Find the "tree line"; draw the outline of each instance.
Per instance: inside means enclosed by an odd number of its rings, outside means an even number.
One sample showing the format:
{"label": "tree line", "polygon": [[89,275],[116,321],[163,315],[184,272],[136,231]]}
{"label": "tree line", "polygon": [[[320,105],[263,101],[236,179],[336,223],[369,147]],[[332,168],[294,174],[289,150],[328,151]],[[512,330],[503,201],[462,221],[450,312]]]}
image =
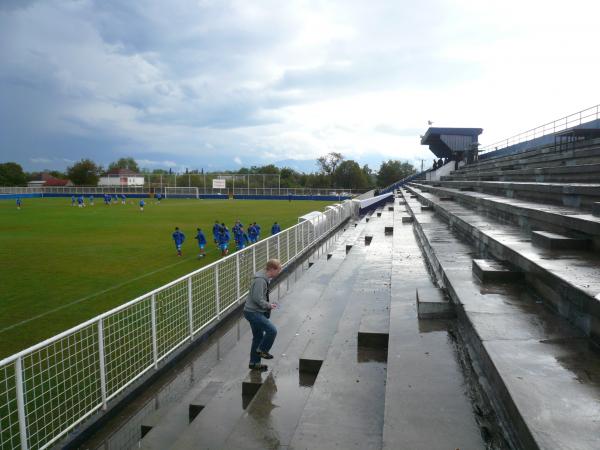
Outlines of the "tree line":
{"label": "tree line", "polygon": [[[272,164],[261,166],[244,167],[234,171],[224,171],[218,173],[234,176],[261,174],[277,176],[278,184],[283,188],[369,189],[387,186],[415,172],[415,168],[410,163],[392,159],[382,162],[378,170],[374,171],[366,165],[361,166],[354,160],[345,158],[341,153],[331,152],[316,159],[318,170],[312,173],[303,173],[288,167],[280,168]],[[140,167],[133,157],[125,157],[110,163],[107,170],[126,169],[142,174],[155,184],[158,177],[165,176],[165,183],[170,183],[170,179],[179,186],[190,185],[200,187],[215,172],[208,172],[186,169],[185,173],[174,174],[170,169],[156,169],[151,171]],[[71,180],[75,185],[95,186],[106,171],[102,166],[89,159],[82,159],[67,168],[65,172],[51,170],[49,174],[55,178]],[[25,172],[19,164],[12,162],[0,163],[0,186],[25,186],[29,180],[39,179],[41,172]],[[249,177],[248,180],[253,179],[253,187],[260,187],[256,178]]]}

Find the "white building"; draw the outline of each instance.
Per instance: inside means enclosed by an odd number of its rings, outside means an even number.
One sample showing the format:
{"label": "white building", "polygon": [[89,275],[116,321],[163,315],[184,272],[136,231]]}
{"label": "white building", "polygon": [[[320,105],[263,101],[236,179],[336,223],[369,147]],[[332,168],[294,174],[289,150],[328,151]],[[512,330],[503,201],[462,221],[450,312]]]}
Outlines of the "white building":
{"label": "white building", "polygon": [[117,169],[109,172],[104,176],[99,179],[98,186],[144,186],[144,176],[136,173],[128,169]]}

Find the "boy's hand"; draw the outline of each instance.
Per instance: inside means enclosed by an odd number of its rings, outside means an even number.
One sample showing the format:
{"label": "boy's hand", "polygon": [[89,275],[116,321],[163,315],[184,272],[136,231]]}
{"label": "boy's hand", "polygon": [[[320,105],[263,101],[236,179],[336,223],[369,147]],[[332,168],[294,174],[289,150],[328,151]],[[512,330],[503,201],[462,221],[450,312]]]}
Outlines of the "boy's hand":
{"label": "boy's hand", "polygon": [[271,303],[270,306],[271,304],[271,309],[275,309],[279,306],[275,303]]}

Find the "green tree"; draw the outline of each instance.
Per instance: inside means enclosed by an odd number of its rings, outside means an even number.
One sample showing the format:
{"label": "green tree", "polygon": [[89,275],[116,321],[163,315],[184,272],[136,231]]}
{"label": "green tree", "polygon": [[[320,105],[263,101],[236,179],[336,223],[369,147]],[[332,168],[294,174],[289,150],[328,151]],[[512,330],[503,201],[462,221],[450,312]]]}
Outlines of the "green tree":
{"label": "green tree", "polygon": [[22,166],[17,163],[13,162],[0,163],[0,185],[5,186],[23,186],[27,183],[27,178],[23,170]]}
{"label": "green tree", "polygon": [[367,181],[367,187],[370,188],[375,187],[377,183],[377,176],[375,172],[366,164],[362,167],[361,171],[362,170]]}
{"label": "green tree", "polygon": [[345,160],[338,165],[333,174],[334,185],[339,188],[356,189],[365,189],[368,185],[368,181],[364,173],[359,164],[352,160]]}
{"label": "green tree", "polygon": [[130,157],[125,157],[109,164],[108,170],[123,169],[128,169],[134,172],[141,172],[138,165],[134,158]]}
{"label": "green tree", "polygon": [[317,158],[317,163],[320,168],[320,171],[330,177],[332,176],[336,169],[339,164],[344,160],[344,156],[340,153],[336,152],[331,152],[326,155]]}
{"label": "green tree", "polygon": [[96,165],[91,159],[82,159],[66,169],[68,177],[74,184],[79,185],[96,186],[102,171],[102,166]]}
{"label": "green tree", "polygon": [[377,177],[378,186],[385,187],[402,179],[416,172],[415,168],[407,162],[402,163],[400,160],[390,160],[382,162]]}
{"label": "green tree", "polygon": [[257,173],[266,174],[279,174],[280,172],[279,168],[277,167],[273,164],[271,164],[264,166],[260,167],[257,169]]}
{"label": "green tree", "polygon": [[62,179],[67,179],[67,175],[64,173],[60,171],[54,170],[50,171],[49,174],[55,178]]}

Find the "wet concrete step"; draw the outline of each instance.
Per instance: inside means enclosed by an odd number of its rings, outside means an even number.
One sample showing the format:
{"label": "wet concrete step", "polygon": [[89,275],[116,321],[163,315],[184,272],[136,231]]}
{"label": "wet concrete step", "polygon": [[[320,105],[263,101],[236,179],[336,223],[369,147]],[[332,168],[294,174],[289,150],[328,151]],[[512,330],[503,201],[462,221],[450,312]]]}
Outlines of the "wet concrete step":
{"label": "wet concrete step", "polygon": [[[492,181],[462,180],[464,181],[446,181],[438,182],[443,187],[457,189],[461,191],[475,191],[504,197],[520,199],[584,209],[588,211],[592,209],[594,202],[600,201],[600,184],[584,183],[548,183]],[[431,181],[421,181],[420,184],[433,185]]]}
{"label": "wet concrete step", "polygon": [[506,264],[499,261],[488,259],[473,259],[473,272],[478,279],[483,283],[490,281],[493,282],[508,282],[520,280],[523,274],[522,272],[518,271]]}
{"label": "wet concrete step", "polygon": [[532,244],[540,246],[552,250],[584,250],[590,247],[590,239],[584,239],[574,238],[560,234],[542,231],[532,231]]}
{"label": "wet concrete step", "polygon": [[490,212],[503,217],[510,218],[513,223],[524,225],[526,229],[545,227],[549,231],[571,230],[587,234],[593,237],[600,237],[600,218],[594,216],[588,211],[577,208],[570,208],[566,206],[559,206],[511,198],[479,192],[462,192],[457,189],[442,187],[435,187],[416,183],[411,185],[425,192],[435,194],[438,200],[450,194],[468,206],[484,209],[489,209]]}
{"label": "wet concrete step", "polygon": [[[321,348],[328,348],[339,322],[348,303],[350,294],[365,257],[365,253],[371,250],[363,248],[359,251],[350,253],[346,261],[314,307],[307,312],[306,319],[296,331],[296,335],[285,349],[282,357],[277,359],[270,376],[250,403],[246,411],[232,429],[231,433],[223,444],[223,448],[266,449],[272,448],[276,449],[288,447],[318,374],[301,370],[299,363],[301,356],[312,343],[318,342]],[[325,357],[313,353],[319,362]],[[366,228],[365,233],[371,232]],[[357,239],[362,240],[362,236]]]}
{"label": "wet concrete step", "polygon": [[416,289],[416,299],[418,318],[421,319],[450,319],[455,317],[455,312],[453,306],[446,297],[442,289],[434,287],[423,287]]}
{"label": "wet concrete step", "polygon": [[[366,252],[365,258],[356,276],[353,288],[326,357],[304,409],[296,430],[290,444],[290,448],[309,448],[313,449],[350,448],[364,449],[381,448],[382,437],[385,384],[385,352],[359,348],[357,344],[357,335],[365,305],[370,302],[389,300],[390,294],[391,250],[391,237],[386,237],[381,229],[373,229],[374,237],[373,242]],[[366,249],[358,249],[362,253]]]}
{"label": "wet concrete step", "polygon": [[429,213],[422,215],[415,204],[413,208],[418,233],[432,258],[431,265],[438,266],[449,294],[457,306],[465,340],[482,385],[491,401],[505,431],[505,436],[512,447],[532,449],[600,449],[600,437],[598,421],[600,414],[600,357],[580,331],[545,307],[546,298],[532,297],[526,285],[518,283],[488,283],[483,287],[465,262],[477,255],[476,248],[460,240],[443,221]]}
{"label": "wet concrete step", "polygon": [[[517,226],[504,223],[456,203],[440,203],[434,194],[425,193],[414,187],[408,187],[409,191],[418,194],[420,201],[432,203],[436,213],[462,235],[478,245],[480,249],[499,260],[505,261],[524,272],[530,284],[551,304],[553,309],[571,321],[589,336],[600,341],[600,273],[600,255],[596,252],[569,250],[552,250],[539,247],[533,244],[529,235]],[[413,211],[418,213],[419,203],[413,201]]]}
{"label": "wet concrete step", "polygon": [[461,167],[458,172],[462,175],[494,170],[515,169],[564,166],[600,162],[600,148],[594,146],[575,150],[549,152],[527,155],[514,155],[492,160],[483,160],[476,163]]}
{"label": "wet concrete step", "polygon": [[[202,413],[185,429],[181,431],[172,448],[180,449],[201,448],[222,448],[239,420],[244,416],[245,409],[260,396],[263,389],[261,387],[254,397],[242,396],[243,383],[248,375],[248,355],[251,339],[251,332],[247,332],[240,342],[223,360],[211,376],[226,380],[221,390],[206,406]],[[262,362],[268,364],[272,372],[278,361],[287,358],[286,350],[305,321],[307,312],[318,308],[321,297],[328,292],[329,287],[339,288],[336,279],[348,277],[352,278],[355,269],[350,266],[350,277],[343,269],[349,266],[347,257],[343,259],[332,258],[308,279],[302,280],[294,286],[294,290],[283,297],[278,310],[272,314],[271,319],[278,329],[278,334],[271,352],[276,359]],[[263,385],[268,377],[271,372],[266,372],[263,376]],[[315,270],[316,264],[308,272]]]}
{"label": "wet concrete step", "polygon": [[448,180],[475,179],[479,180],[518,181],[557,182],[597,182],[600,174],[600,163],[591,163],[589,164],[578,164],[570,166],[558,166],[536,167],[509,169],[495,169],[483,171],[478,171],[474,173],[454,173],[449,176],[445,176],[441,177],[442,181]]}
{"label": "wet concrete step", "polygon": [[463,450],[485,448],[470,402],[464,387],[465,382],[452,345],[452,324],[446,320],[418,321],[415,300],[415,290],[438,289],[431,280],[411,224],[403,224],[400,215],[396,221],[396,231],[393,240],[390,319],[383,434],[383,449],[445,450],[459,448]]}

